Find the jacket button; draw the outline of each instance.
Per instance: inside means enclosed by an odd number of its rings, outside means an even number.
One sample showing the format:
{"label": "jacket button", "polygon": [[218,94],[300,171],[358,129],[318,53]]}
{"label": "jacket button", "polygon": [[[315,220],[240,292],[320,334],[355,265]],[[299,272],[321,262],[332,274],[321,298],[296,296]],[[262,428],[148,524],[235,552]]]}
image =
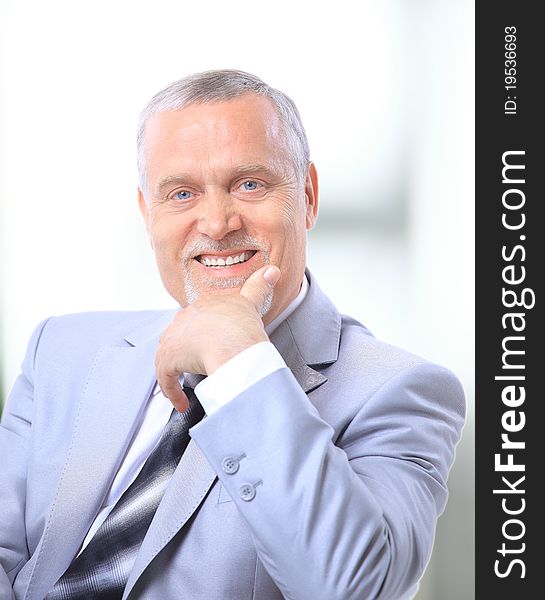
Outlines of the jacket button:
{"label": "jacket button", "polygon": [[222,470],[227,474],[231,475],[236,473],[239,469],[240,464],[238,459],[234,457],[225,457],[222,462]]}
{"label": "jacket button", "polygon": [[240,496],[242,500],[248,502],[254,499],[256,494],[256,492],[255,488],[252,484],[246,483],[241,486],[240,491]]}

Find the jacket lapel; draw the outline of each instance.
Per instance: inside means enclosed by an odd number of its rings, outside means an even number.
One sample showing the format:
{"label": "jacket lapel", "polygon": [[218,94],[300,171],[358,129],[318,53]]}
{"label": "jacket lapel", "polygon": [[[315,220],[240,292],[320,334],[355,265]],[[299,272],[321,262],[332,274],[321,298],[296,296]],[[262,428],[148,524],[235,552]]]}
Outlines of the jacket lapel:
{"label": "jacket lapel", "polygon": [[172,539],[185,524],[201,504],[217,477],[210,465],[194,441],[190,441],[160,503],[140,549],[126,586],[123,599],[127,599],[134,585],[151,562],[157,555]]}
{"label": "jacket lapel", "polygon": [[335,307],[321,290],[308,270],[306,273],[309,284],[307,295],[301,304],[286,320],[281,323],[271,336],[271,341],[282,356],[303,390],[307,393],[312,391],[327,381],[327,377],[312,367],[330,364],[337,360],[340,340],[341,318]]}
{"label": "jacket lapel", "polygon": [[104,347],[98,353],[92,366],[80,401],[69,452],[44,529],[44,534],[35,554],[36,559],[25,598],[41,600],[67,568],[76,554],[101,505],[121,462],[127,447],[134,433],[136,420],[143,406],[149,397],[155,382],[154,357],[157,342],[156,337],[135,347],[123,341],[123,345]]}

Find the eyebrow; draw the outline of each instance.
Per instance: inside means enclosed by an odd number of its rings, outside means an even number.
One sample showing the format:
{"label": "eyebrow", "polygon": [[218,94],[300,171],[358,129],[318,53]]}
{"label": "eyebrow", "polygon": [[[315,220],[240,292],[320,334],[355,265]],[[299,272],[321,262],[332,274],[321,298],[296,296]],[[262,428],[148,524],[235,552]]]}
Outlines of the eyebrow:
{"label": "eyebrow", "polygon": [[[233,172],[233,176],[236,177],[258,173],[263,173],[272,177],[277,178],[282,176],[282,173],[263,164],[257,163],[237,166]],[[156,195],[161,195],[164,189],[171,186],[173,184],[182,184],[192,180],[194,178],[187,173],[176,173],[178,174],[166,176],[159,181],[156,188]]]}
{"label": "eyebrow", "polygon": [[270,175],[277,178],[280,174],[278,170],[272,168],[262,164],[257,163],[253,164],[243,165],[236,168],[235,171],[236,176],[250,174],[258,172],[263,173]]}
{"label": "eyebrow", "polygon": [[192,179],[190,175],[185,173],[178,173],[180,174],[166,176],[159,181],[156,187],[155,195],[159,196],[166,187],[169,187],[173,184],[180,184]]}

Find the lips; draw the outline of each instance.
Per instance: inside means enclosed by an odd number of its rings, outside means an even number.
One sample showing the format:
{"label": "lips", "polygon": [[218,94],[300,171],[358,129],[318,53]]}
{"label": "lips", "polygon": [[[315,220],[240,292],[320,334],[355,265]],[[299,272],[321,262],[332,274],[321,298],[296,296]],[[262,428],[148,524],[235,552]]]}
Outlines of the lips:
{"label": "lips", "polygon": [[241,264],[249,260],[255,255],[256,250],[247,250],[241,252],[239,251],[229,254],[224,253],[220,255],[216,254],[202,254],[194,258],[206,267],[219,269],[232,266],[237,264]]}

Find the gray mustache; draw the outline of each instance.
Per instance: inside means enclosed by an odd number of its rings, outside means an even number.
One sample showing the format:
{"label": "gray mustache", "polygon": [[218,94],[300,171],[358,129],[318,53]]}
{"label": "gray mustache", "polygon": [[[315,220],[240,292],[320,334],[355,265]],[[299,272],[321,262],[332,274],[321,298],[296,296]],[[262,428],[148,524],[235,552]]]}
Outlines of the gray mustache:
{"label": "gray mustache", "polygon": [[253,249],[262,251],[268,253],[269,247],[252,236],[227,236],[221,240],[217,240],[203,239],[192,242],[184,251],[184,258],[188,258],[202,254],[226,251],[232,249]]}

